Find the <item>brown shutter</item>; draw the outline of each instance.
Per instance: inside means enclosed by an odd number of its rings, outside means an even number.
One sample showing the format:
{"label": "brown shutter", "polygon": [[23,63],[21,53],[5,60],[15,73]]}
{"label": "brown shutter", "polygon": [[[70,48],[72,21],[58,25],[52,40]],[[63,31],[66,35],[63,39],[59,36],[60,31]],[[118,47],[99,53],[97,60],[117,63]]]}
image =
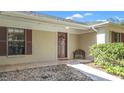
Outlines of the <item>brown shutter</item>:
{"label": "brown shutter", "polygon": [[0,27],[0,56],[6,56],[7,54],[7,28],[5,27]]}
{"label": "brown shutter", "polygon": [[67,33],[63,33],[65,34],[65,57],[67,57],[67,51],[68,51],[67,49],[68,45],[67,47],[68,40],[67,42],[68,38]]}
{"label": "brown shutter", "polygon": [[26,29],[25,32],[25,54],[30,55],[32,54],[32,30]]}
{"label": "brown shutter", "polygon": [[111,38],[113,44],[114,41],[115,43],[115,32],[112,32],[112,40]]}
{"label": "brown shutter", "polygon": [[121,33],[121,42],[123,42],[124,44],[124,33]]}

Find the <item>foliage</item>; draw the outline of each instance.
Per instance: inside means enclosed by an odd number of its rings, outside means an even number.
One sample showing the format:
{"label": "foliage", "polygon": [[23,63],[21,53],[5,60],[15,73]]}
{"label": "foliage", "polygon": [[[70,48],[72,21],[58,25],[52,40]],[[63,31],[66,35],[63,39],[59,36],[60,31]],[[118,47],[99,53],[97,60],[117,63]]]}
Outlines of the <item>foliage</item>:
{"label": "foliage", "polygon": [[119,60],[123,60],[124,56],[124,44],[122,43],[109,43],[105,44],[97,44],[99,45],[96,44],[92,46],[91,46],[89,51],[91,56],[93,56],[95,60],[95,61],[104,62],[113,62]]}
{"label": "foliage", "polygon": [[124,77],[124,44],[122,43],[110,43],[106,44],[100,44],[96,45],[96,44],[92,46],[91,46],[89,51],[91,56],[95,57],[94,58],[95,65],[96,64],[100,66],[104,69],[109,73],[117,75],[122,77],[123,79]]}
{"label": "foliage", "polygon": [[105,72],[106,71],[109,73],[120,76],[120,77],[124,78],[124,67],[123,67],[119,65],[114,65],[109,62],[105,62],[103,63],[99,62],[95,62],[95,64],[100,65],[104,70],[105,68]]}

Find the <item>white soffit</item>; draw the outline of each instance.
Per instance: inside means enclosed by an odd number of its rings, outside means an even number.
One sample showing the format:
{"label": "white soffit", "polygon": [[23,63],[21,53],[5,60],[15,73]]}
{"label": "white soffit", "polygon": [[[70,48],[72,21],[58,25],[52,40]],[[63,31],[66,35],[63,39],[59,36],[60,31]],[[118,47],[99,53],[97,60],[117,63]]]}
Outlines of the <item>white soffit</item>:
{"label": "white soffit", "polygon": [[79,31],[77,30],[80,30],[84,32],[81,28],[74,27],[70,27],[69,25],[69,29],[66,29],[66,26],[62,25],[52,24],[51,23],[39,22],[32,20],[34,21],[27,19],[23,19],[15,17],[12,17],[8,16],[10,17],[6,16],[0,15],[0,26],[14,27],[19,28],[30,29],[42,31],[46,31],[57,32],[67,32],[72,33],[79,34]]}
{"label": "white soffit", "polygon": [[108,24],[111,22],[108,21],[104,22],[92,25],[88,26],[91,28],[94,27],[95,28],[108,25]]}
{"label": "white soffit", "polygon": [[[93,27],[98,28],[96,27],[100,27],[109,23],[110,22],[98,23],[100,24],[91,25],[89,26],[74,22],[67,21],[59,19],[46,16],[43,15],[39,16],[28,13],[20,12],[11,12],[4,11],[0,12],[0,25],[3,26],[18,27],[26,28],[27,29],[42,30],[46,31],[61,32],[67,32],[79,34],[91,32],[93,31],[89,30]],[[70,29],[65,29],[68,27]]]}
{"label": "white soffit", "polygon": [[76,28],[86,30],[84,29],[88,29],[88,26],[74,22],[70,22],[62,20],[57,19],[44,16],[40,15],[42,16],[36,16],[31,14],[20,12],[1,12],[0,14],[3,15],[14,17],[20,18],[23,19],[32,20],[33,21],[42,22],[54,24],[66,26],[70,26],[72,28]]}

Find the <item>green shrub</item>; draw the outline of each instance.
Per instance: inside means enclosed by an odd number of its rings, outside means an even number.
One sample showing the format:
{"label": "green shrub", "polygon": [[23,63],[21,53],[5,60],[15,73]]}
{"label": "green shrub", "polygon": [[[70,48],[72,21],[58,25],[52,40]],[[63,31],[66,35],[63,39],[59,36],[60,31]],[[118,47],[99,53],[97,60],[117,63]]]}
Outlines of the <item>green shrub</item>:
{"label": "green shrub", "polygon": [[100,44],[96,45],[96,44],[92,46],[91,46],[89,51],[91,56],[95,57],[94,58],[94,63],[98,65],[99,65],[109,73],[120,76],[123,78],[124,78],[124,44],[122,43],[108,43],[106,44]]}
{"label": "green shrub", "polygon": [[107,72],[111,74],[117,75],[123,78],[124,78],[124,67],[122,67],[119,65],[114,65],[109,62],[95,62],[95,64],[100,65],[101,69],[102,68]]}
{"label": "green shrub", "polygon": [[124,68],[119,66],[106,65],[101,66],[109,73],[120,76],[123,78],[124,78]]}
{"label": "green shrub", "polygon": [[124,60],[117,60],[117,65],[122,66],[120,67],[124,67]]}
{"label": "green shrub", "polygon": [[124,58],[124,44],[122,43],[108,43],[104,44],[97,44],[99,45],[96,44],[91,46],[89,52],[91,56],[93,56],[95,61],[104,62],[113,62],[119,60],[123,60]]}

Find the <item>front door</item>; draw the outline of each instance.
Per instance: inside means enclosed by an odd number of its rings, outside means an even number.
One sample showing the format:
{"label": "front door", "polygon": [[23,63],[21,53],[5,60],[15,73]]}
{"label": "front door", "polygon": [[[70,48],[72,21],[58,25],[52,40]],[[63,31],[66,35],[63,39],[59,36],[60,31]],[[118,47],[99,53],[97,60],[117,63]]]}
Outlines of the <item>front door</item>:
{"label": "front door", "polygon": [[62,32],[58,32],[58,58],[60,59],[67,58],[67,33]]}

